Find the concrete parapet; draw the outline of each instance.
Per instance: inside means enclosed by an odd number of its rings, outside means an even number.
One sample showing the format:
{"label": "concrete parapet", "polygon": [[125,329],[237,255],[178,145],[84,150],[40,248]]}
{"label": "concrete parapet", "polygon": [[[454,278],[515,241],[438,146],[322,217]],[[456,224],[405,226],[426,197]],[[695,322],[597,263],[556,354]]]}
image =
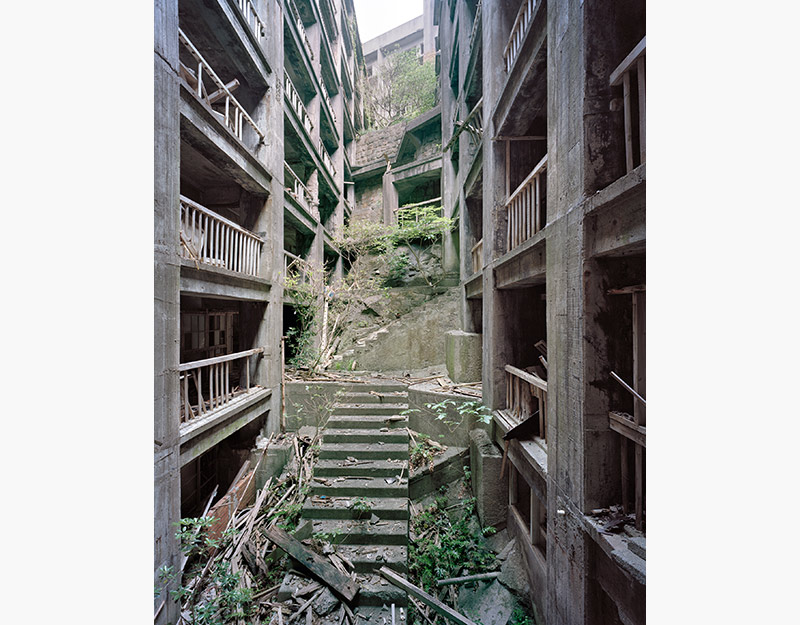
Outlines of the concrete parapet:
{"label": "concrete parapet", "polygon": [[449,377],[453,382],[460,383],[477,382],[481,381],[482,367],[482,334],[470,333],[459,330],[454,330],[446,333],[446,363]]}
{"label": "concrete parapet", "polygon": [[[408,404],[410,409],[415,411],[409,414],[409,427],[413,430],[430,436],[438,442],[450,446],[469,447],[469,431],[475,427],[486,427],[474,417],[459,414],[457,406],[463,403],[476,401],[476,399],[452,393],[445,393],[437,391],[440,387],[431,383],[421,383],[408,387]],[[449,400],[455,403],[445,406],[446,415],[444,419],[438,419],[435,411],[428,407],[428,404],[437,404]]]}
{"label": "concrete parapet", "polygon": [[491,526],[500,527],[504,526],[507,518],[507,475],[500,479],[502,460],[502,455],[499,450],[492,442],[488,434],[484,430],[476,429],[470,432],[470,462],[472,473],[472,486],[476,499],[476,511],[483,527]]}

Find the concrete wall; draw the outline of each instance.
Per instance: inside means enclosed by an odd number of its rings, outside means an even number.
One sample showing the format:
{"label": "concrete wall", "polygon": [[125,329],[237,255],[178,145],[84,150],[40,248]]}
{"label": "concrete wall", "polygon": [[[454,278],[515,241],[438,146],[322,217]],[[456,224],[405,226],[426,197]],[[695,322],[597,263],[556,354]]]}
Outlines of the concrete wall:
{"label": "concrete wall", "polygon": [[[178,0],[155,0],[154,75],[155,112],[154,123],[154,361],[155,377],[154,392],[154,587],[163,589],[154,602],[154,612],[176,585],[163,586],[157,574],[161,567],[177,567],[179,554],[177,542],[173,539],[174,525],[180,517],[180,494],[178,406],[178,378],[176,367],[179,361],[179,302],[178,217],[179,173],[178,169],[179,133],[179,105],[177,30]],[[178,621],[177,605],[168,600],[157,621],[157,625]]]}

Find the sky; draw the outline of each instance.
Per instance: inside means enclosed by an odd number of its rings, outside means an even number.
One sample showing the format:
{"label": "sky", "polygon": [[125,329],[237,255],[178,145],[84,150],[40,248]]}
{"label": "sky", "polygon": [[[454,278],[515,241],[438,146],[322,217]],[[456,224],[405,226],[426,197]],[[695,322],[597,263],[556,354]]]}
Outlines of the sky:
{"label": "sky", "polygon": [[355,9],[361,41],[365,42],[406,22],[423,14],[423,0],[354,0]]}

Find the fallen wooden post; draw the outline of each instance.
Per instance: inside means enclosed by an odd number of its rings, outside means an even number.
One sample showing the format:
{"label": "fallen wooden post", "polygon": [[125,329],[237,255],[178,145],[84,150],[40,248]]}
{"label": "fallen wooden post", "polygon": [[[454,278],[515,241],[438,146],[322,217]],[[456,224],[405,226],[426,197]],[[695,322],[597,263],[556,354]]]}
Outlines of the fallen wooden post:
{"label": "fallen wooden post", "polygon": [[380,567],[378,572],[391,583],[404,590],[424,603],[429,606],[437,613],[451,621],[460,625],[478,625],[471,620],[457,612],[445,604],[409,582],[404,578],[387,567]]}
{"label": "fallen wooden post", "polygon": [[616,374],[615,372],[611,371],[611,376],[616,380],[627,390],[632,394],[644,404],[646,405],[646,400],[629,385]]}
{"label": "fallen wooden post", "polygon": [[324,558],[301,543],[282,529],[275,527],[261,529],[263,535],[291,556],[307,569],[316,577],[331,587],[333,591],[343,597],[346,601],[351,602],[359,590],[358,585],[349,577],[340,572]]}
{"label": "fallen wooden post", "polygon": [[500,576],[500,571],[492,572],[467,576],[437,580],[437,586],[441,587],[441,586],[464,583],[483,580],[494,579]]}

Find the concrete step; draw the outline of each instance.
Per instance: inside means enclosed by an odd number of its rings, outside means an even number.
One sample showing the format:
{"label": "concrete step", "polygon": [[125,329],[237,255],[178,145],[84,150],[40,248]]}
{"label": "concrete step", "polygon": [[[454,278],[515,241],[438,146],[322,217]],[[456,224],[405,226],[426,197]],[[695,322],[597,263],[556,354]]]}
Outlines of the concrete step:
{"label": "concrete step", "polygon": [[335,429],[378,429],[387,428],[392,429],[408,427],[408,418],[404,416],[402,420],[387,420],[387,416],[353,415],[334,415],[329,418],[326,425],[326,432]]}
{"label": "concrete step", "polygon": [[[399,480],[395,477],[378,477],[354,476],[330,478],[320,478],[316,476],[311,484],[310,495],[323,495],[329,497],[363,497],[367,498],[384,497],[408,497],[408,478],[403,478]],[[321,483],[319,479],[324,479],[327,483]],[[391,479],[392,483],[386,481]]]}
{"label": "concrete step", "polygon": [[393,431],[386,427],[386,432],[381,429],[369,428],[350,429],[346,428],[337,428],[333,429],[326,429],[323,436],[323,442],[373,442],[382,441],[385,443],[408,443],[408,433],[406,429],[395,428]]}
{"label": "concrete step", "polygon": [[[387,616],[387,625],[391,624],[391,603],[396,605],[396,622],[399,622],[399,607],[406,607],[408,602],[407,593],[390,583],[377,573],[368,573],[366,574],[357,574],[357,579],[361,589],[355,600],[359,608],[370,607],[376,607],[381,608],[386,605],[386,610],[381,612],[381,617]],[[383,624],[382,619],[376,622]],[[364,622],[360,619],[356,620],[360,623]]]}
{"label": "concrete step", "polygon": [[337,403],[348,404],[380,404],[407,403],[408,393],[405,391],[381,392],[373,391],[346,392],[337,396]]}
{"label": "concrete step", "polygon": [[383,520],[373,523],[368,520],[326,520],[313,520],[313,532],[325,534],[325,539],[334,544],[353,545],[390,545],[403,546],[407,545],[408,535],[408,520]]}
{"label": "concrete step", "polygon": [[393,462],[378,460],[362,460],[355,463],[349,462],[345,459],[339,460],[318,460],[314,470],[314,475],[320,477],[355,476],[390,477],[398,475],[402,471],[404,476],[408,476],[408,461],[397,461]]}
{"label": "concrete step", "polygon": [[[405,520],[409,519],[408,501],[407,497],[388,497],[344,496],[315,495],[306,499],[301,512],[303,518],[320,520],[333,519],[370,519],[373,514],[383,520]],[[363,497],[369,506],[369,511],[354,509],[353,504],[357,497]]]}
{"label": "concrete step", "polygon": [[337,545],[336,552],[349,560],[355,567],[356,573],[362,574],[375,572],[382,566],[388,566],[399,573],[407,573],[407,546],[376,546],[354,545]]}
{"label": "concrete step", "polygon": [[319,458],[322,460],[327,459],[345,459],[352,456],[358,460],[383,460],[396,459],[407,460],[409,455],[408,444],[392,443],[383,444],[359,443],[325,443],[321,445]]}
{"label": "concrete step", "polygon": [[372,391],[379,393],[391,393],[400,392],[407,393],[408,386],[400,382],[378,381],[367,381],[365,382],[339,382],[338,385],[343,393],[368,393]]}
{"label": "concrete step", "polygon": [[404,410],[408,409],[408,403],[366,404],[347,404],[337,402],[334,406],[332,413],[334,415],[352,415],[387,416],[398,415]]}

